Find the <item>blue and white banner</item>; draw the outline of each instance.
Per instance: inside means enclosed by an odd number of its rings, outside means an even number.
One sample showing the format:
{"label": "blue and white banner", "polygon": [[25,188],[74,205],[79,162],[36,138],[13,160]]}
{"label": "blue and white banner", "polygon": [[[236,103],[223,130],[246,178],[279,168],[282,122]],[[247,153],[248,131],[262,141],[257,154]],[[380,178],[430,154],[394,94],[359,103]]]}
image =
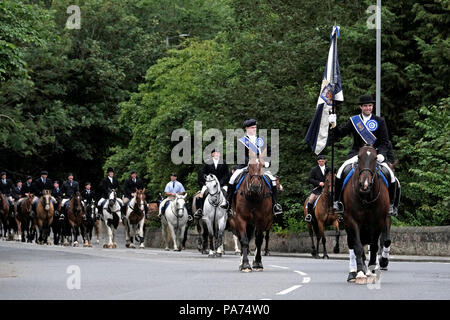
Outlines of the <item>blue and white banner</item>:
{"label": "blue and white banner", "polygon": [[332,105],[333,101],[342,101],[344,100],[343,96],[337,50],[337,39],[339,35],[339,26],[334,26],[330,37],[331,39],[331,43],[328,55],[327,65],[326,63],[319,97],[317,103],[316,111],[304,140],[311,148],[314,153],[319,154],[326,146],[328,138],[329,123],[328,119],[329,115],[332,110]]}

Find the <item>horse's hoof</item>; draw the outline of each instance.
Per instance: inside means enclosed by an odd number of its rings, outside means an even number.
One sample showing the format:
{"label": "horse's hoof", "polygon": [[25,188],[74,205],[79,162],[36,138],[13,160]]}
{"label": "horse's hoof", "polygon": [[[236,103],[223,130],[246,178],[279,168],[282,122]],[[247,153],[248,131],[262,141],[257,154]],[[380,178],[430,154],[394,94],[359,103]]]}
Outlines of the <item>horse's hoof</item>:
{"label": "horse's hoof", "polygon": [[329,257],[326,253],[323,257],[323,259],[329,259]]}
{"label": "horse's hoof", "polygon": [[113,244],[109,244],[107,247],[110,249],[114,248],[113,247]]}
{"label": "horse's hoof", "polygon": [[216,252],[215,257],[220,258],[222,257],[222,253]]}
{"label": "horse's hoof", "polygon": [[356,272],[350,272],[347,279],[347,282],[355,282],[356,278],[356,274],[357,276]]}
{"label": "horse's hoof", "polygon": [[246,267],[248,268],[241,268],[240,271],[246,273],[252,272],[252,268],[250,267]]}
{"label": "horse's hoof", "polygon": [[109,245],[105,244],[104,243],[103,248],[108,248],[108,246]]}
{"label": "horse's hoof", "polygon": [[381,259],[379,261],[380,268],[383,270],[387,270],[387,267],[389,263],[389,259],[387,258],[381,257]]}
{"label": "horse's hoof", "polygon": [[134,244],[132,242],[129,246],[129,248],[135,249],[136,248]]}
{"label": "horse's hoof", "polygon": [[184,245],[183,247],[180,249],[184,251],[185,249]]}
{"label": "horse's hoof", "polygon": [[92,247],[92,244],[90,243],[89,242],[88,247]]}
{"label": "horse's hoof", "polygon": [[234,254],[236,255],[240,255],[241,253],[241,251],[240,250],[236,250]]}
{"label": "horse's hoof", "polygon": [[141,243],[139,247],[140,249],[144,249],[145,247],[143,243]]}
{"label": "horse's hoof", "polygon": [[367,284],[376,284],[377,278],[378,277],[374,274],[373,274],[367,277]]}
{"label": "horse's hoof", "polygon": [[210,253],[206,250],[204,250],[203,249],[202,254],[208,254]]}
{"label": "horse's hoof", "polygon": [[333,252],[336,254],[338,254],[340,251],[339,247],[334,247]]}
{"label": "horse's hoof", "polygon": [[115,243],[113,243],[112,246],[112,248],[115,248],[113,249],[117,248],[117,244]]}
{"label": "horse's hoof", "polygon": [[73,247],[78,247],[79,244],[76,240],[73,244]]}
{"label": "horse's hoof", "polygon": [[252,266],[253,270],[257,272],[262,271],[263,271],[263,266],[261,262],[258,263],[254,262]]}
{"label": "horse's hoof", "polygon": [[126,248],[130,248],[130,244],[128,242],[126,245]]}
{"label": "horse's hoof", "polygon": [[171,250],[167,247],[166,246],[165,251],[169,251]]}
{"label": "horse's hoof", "polygon": [[267,250],[264,252],[264,256],[269,256],[270,254],[269,250]]}
{"label": "horse's hoof", "polygon": [[363,271],[359,271],[356,277],[355,283],[358,284],[367,284],[367,277],[364,273]]}

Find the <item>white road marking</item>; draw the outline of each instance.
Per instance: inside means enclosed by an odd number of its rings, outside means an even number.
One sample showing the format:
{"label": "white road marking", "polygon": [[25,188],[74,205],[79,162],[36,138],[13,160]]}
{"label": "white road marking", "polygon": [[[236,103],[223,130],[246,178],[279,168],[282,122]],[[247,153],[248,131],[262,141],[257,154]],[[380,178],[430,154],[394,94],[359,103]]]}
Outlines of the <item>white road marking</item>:
{"label": "white road marking", "polygon": [[268,265],[271,267],[283,269],[289,269],[289,267],[286,267],[274,265]]}
{"label": "white road marking", "polygon": [[301,285],[297,285],[293,286],[289,288],[284,290],[277,293],[275,294],[278,295],[284,295],[293,291],[303,286]]}
{"label": "white road marking", "polygon": [[300,271],[299,271],[293,271],[303,276],[306,276],[308,274]]}
{"label": "white road marking", "polygon": [[311,279],[310,277],[304,277],[302,283],[308,283],[312,280]]}

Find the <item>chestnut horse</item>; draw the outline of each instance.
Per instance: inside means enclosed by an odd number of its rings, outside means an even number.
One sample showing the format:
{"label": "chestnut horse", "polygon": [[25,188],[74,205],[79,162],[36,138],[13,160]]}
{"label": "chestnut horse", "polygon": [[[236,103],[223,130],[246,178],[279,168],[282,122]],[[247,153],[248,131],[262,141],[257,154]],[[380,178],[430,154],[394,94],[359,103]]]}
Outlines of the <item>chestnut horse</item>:
{"label": "chestnut horse", "polygon": [[36,216],[34,220],[34,224],[36,228],[37,234],[37,244],[50,244],[49,238],[50,234],[50,227],[53,221],[54,215],[54,208],[53,204],[51,200],[51,190],[43,190],[41,198],[40,198],[36,208]]}
{"label": "chestnut horse", "polygon": [[[377,153],[374,147],[370,145],[365,145],[359,149],[357,166],[343,191],[343,199],[345,208],[344,221],[347,237],[348,246],[350,250],[350,272],[347,281],[351,282],[355,281],[358,284],[374,283],[377,277],[374,273],[376,265],[376,260],[380,235],[386,226],[386,220],[389,209],[389,199],[388,188],[380,175],[377,166]],[[370,249],[369,269],[365,275],[366,268],[364,260],[364,250],[363,245],[370,244]]]}
{"label": "chestnut horse", "polygon": [[[308,223],[308,228],[312,243],[312,254],[314,258],[319,258],[319,247],[320,241],[322,238],[323,252],[323,258],[329,259],[326,248],[326,238],[324,233],[327,226],[332,225],[336,232],[336,244],[333,250],[334,253],[339,253],[339,239],[340,235],[338,218],[337,213],[335,213],[330,205],[331,201],[331,171],[327,173],[322,192],[316,200],[313,217],[311,223]],[[306,199],[304,205],[304,215],[305,217],[308,213],[307,203],[308,205],[308,199]],[[317,252],[314,245],[313,232],[313,228],[317,239]]]}
{"label": "chestnut horse", "polygon": [[[250,149],[249,151],[250,160],[248,167],[248,173],[237,190],[235,200],[233,203],[233,211],[237,214],[229,219],[230,224],[238,237],[241,244],[241,263],[239,267],[240,271],[245,272],[252,272],[252,267],[256,271],[262,271],[263,267],[261,259],[261,248],[264,236],[264,232],[270,230],[274,219],[272,199],[271,193],[263,175],[265,152],[257,157]],[[249,243],[253,235],[255,231],[255,238],[256,252],[254,261],[251,267],[248,259],[249,249]]]}
{"label": "chestnut horse", "polygon": [[8,232],[10,228],[10,220],[9,211],[10,209],[8,203],[4,194],[0,192],[0,223],[4,224],[3,225],[3,229],[4,237],[6,240],[8,236]]}

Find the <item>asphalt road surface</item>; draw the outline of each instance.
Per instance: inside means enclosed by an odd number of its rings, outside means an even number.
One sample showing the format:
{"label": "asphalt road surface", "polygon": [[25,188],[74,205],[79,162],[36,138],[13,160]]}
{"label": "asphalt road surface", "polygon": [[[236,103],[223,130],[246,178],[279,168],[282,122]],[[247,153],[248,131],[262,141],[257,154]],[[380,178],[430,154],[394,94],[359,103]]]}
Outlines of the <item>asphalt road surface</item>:
{"label": "asphalt road surface", "polygon": [[237,270],[241,258],[229,252],[220,258],[210,258],[196,251],[188,250],[180,252],[166,251],[162,249],[126,249],[121,241],[117,249],[104,249],[98,244],[92,248],[51,246],[0,240],[0,299],[64,299],[112,299],[137,300],[142,299],[159,300],[224,300],[228,299],[239,300],[370,299],[395,299],[446,300],[450,298],[450,264],[437,262],[401,262],[391,261],[388,271],[382,271],[378,283],[369,285],[347,284],[348,261],[340,260],[318,260],[305,258],[272,256],[263,257],[264,272],[241,273]]}

